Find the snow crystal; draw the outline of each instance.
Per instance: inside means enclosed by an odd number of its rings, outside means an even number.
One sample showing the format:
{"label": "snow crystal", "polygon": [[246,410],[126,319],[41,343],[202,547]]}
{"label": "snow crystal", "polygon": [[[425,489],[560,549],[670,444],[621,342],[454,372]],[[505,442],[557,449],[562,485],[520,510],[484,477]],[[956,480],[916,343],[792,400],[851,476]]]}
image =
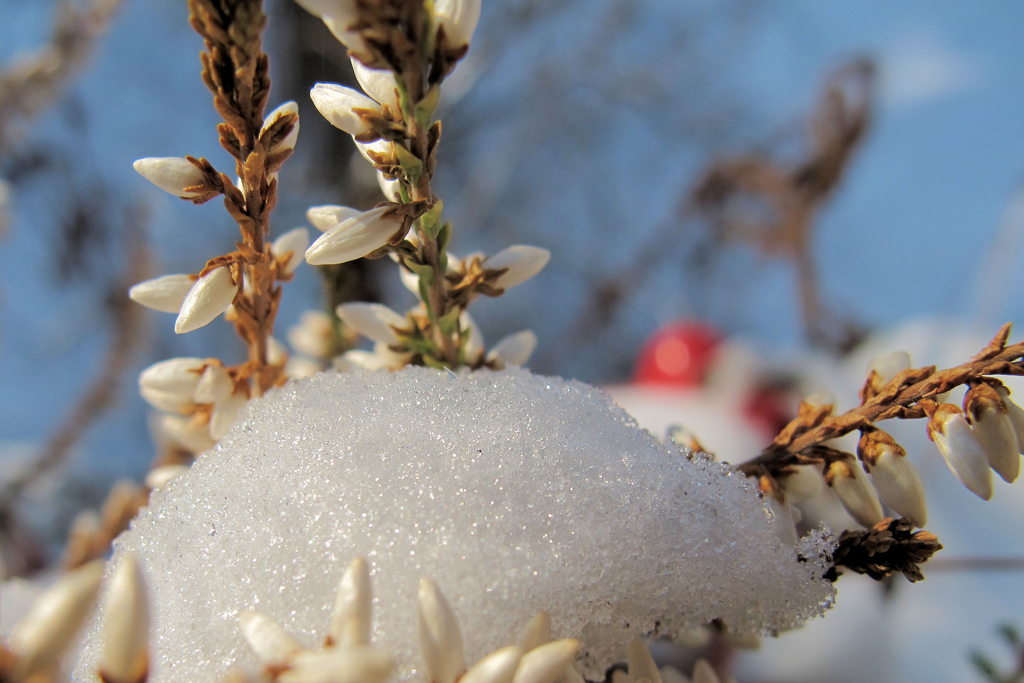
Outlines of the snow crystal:
{"label": "snow crystal", "polygon": [[[821,537],[796,549],[783,546],[772,532],[770,516],[747,480],[718,463],[661,444],[598,390],[580,383],[541,377],[519,370],[458,375],[425,369],[408,369],[395,373],[325,373],[293,383],[253,403],[247,419],[181,477],[159,492],[116,548],[137,553],[151,585],[154,625],[151,683],[217,681],[231,666],[258,667],[236,626],[239,611],[254,609],[272,616],[309,647],[320,645],[326,634],[336,583],[350,560],[362,554],[370,561],[375,593],[374,638],[397,657],[401,677],[415,676],[418,663],[415,609],[418,578],[434,577],[460,619],[469,661],[510,642],[537,609],[550,611],[556,637],[580,637],[584,644],[584,670],[590,678],[601,678],[605,667],[623,658],[626,643],[636,634],[669,634],[720,618],[738,632],[780,631],[821,613],[833,601],[832,585],[820,578],[829,542]],[[99,640],[94,624],[75,674],[77,681],[91,681]]]}

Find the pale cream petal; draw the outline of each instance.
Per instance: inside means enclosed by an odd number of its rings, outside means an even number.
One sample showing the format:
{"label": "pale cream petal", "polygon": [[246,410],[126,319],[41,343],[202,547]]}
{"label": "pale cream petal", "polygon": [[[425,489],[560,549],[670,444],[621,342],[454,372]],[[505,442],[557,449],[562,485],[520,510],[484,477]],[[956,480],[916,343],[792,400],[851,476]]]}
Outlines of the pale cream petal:
{"label": "pale cream petal", "polygon": [[420,581],[418,596],[418,628],[420,647],[423,659],[426,678],[432,683],[453,683],[466,671],[462,637],[456,618],[448,603],[433,581],[425,578]]}

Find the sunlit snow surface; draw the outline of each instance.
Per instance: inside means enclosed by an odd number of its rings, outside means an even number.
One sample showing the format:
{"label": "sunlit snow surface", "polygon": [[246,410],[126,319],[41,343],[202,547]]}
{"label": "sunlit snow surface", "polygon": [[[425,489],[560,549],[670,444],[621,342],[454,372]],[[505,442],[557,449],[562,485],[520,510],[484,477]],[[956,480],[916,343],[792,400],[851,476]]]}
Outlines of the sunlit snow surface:
{"label": "sunlit snow surface", "polygon": [[[278,620],[309,647],[323,642],[338,579],[349,561],[360,554],[370,559],[375,590],[375,639],[397,655],[402,677],[416,674],[415,596],[419,577],[432,576],[450,600],[461,622],[469,661],[508,643],[538,608],[551,611],[556,636],[580,636],[586,645],[585,671],[594,678],[621,655],[632,635],[699,625],[718,617],[739,631],[780,629],[819,614],[832,598],[832,586],[820,578],[820,544],[806,543],[807,563],[777,541],[764,508],[745,479],[719,465],[666,448],[592,386],[517,371],[456,376],[427,369],[409,369],[398,373],[324,374],[289,385],[253,405],[249,418],[181,478],[159,493],[117,547],[137,553],[145,567],[155,605],[151,681],[215,682],[231,665],[257,667],[237,628],[238,611],[255,608]],[[89,681],[98,640],[94,626],[75,676]]]}

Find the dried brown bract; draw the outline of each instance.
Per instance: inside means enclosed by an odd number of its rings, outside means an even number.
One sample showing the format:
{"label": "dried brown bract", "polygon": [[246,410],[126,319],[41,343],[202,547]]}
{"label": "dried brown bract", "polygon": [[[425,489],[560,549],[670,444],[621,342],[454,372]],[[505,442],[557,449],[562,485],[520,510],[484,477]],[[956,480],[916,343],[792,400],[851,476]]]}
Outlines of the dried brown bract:
{"label": "dried brown bract", "polygon": [[[926,518],[924,494],[919,476],[906,458],[906,451],[875,423],[890,419],[928,419],[927,431],[952,472],[973,492],[987,501],[992,495],[991,470],[995,470],[1008,482],[1017,478],[1024,441],[1024,413],[1009,397],[1009,392],[995,376],[1024,374],[1024,342],[1007,344],[1011,326],[1007,323],[980,353],[964,364],[944,370],[911,367],[907,354],[895,354],[875,360],[860,393],[861,404],[843,414],[834,414],[833,406],[802,402],[798,416],[786,426],[761,455],[738,466],[739,471],[758,480],[759,489],[782,504],[788,504],[787,491],[794,469],[804,466],[823,475],[849,513],[863,525],[876,529],[882,514],[879,499],[904,517],[903,523],[922,527]],[[857,457],[828,446],[828,442],[858,430],[861,434]],[[963,408],[940,401],[942,395],[963,384],[969,387]]]}
{"label": "dried brown bract", "polygon": [[66,570],[73,570],[95,559],[104,558],[110,551],[113,540],[122,532],[128,529],[131,520],[135,518],[141,508],[148,504],[150,489],[128,481],[121,481],[113,486],[99,514],[86,510],[78,514],[69,531],[61,566]]}
{"label": "dried brown bract", "polygon": [[934,535],[926,531],[913,532],[914,525],[907,520],[886,518],[868,530],[847,530],[840,535],[838,547],[833,555],[834,567],[825,577],[835,581],[842,572],[843,568],[881,580],[900,571],[909,581],[914,582],[924,579],[920,566],[942,547]]}

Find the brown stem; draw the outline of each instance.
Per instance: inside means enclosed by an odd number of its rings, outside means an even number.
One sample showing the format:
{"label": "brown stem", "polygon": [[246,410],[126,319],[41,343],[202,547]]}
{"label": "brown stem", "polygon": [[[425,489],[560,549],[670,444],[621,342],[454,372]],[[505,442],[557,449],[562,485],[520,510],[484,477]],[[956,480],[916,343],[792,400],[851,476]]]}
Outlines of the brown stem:
{"label": "brown stem", "polygon": [[969,361],[953,368],[936,372],[933,368],[906,371],[895,378],[877,394],[866,400],[859,406],[839,415],[829,415],[804,429],[800,423],[806,417],[798,416],[760,456],[739,466],[740,471],[751,476],[757,474],[774,471],[799,459],[799,454],[809,448],[866,427],[876,422],[892,418],[915,419],[927,416],[921,404],[970,381],[984,376],[1004,374],[1015,375],[1024,374],[1024,342],[1003,346],[1010,329],[1007,324],[984,351]]}
{"label": "brown stem", "polygon": [[828,341],[824,329],[821,300],[818,289],[818,281],[815,265],[810,250],[810,243],[813,221],[809,207],[800,207],[799,218],[800,227],[793,239],[791,255],[797,275],[801,313],[807,338],[816,344]]}
{"label": "brown stem", "polygon": [[214,96],[215,107],[225,121],[219,127],[221,145],[236,159],[236,172],[241,181],[241,192],[232,187],[230,178],[222,175],[219,186],[225,194],[225,206],[238,223],[242,238],[238,251],[230,256],[244,274],[251,291],[244,291],[240,282],[234,305],[238,316],[236,328],[248,347],[248,360],[237,371],[239,379],[252,379],[251,386],[257,396],[283,380],[280,368],[268,364],[268,340],[273,330],[280,294],[276,281],[289,278],[280,275],[266,239],[269,234],[269,215],[276,202],[276,182],[270,178],[288,156],[274,151],[275,144],[289,133],[288,121],[276,128],[280,119],[263,134],[264,113],[270,90],[269,61],[262,49],[262,35],[266,22],[261,0],[189,0],[192,25],[205,41],[206,49],[202,56],[204,81]]}

